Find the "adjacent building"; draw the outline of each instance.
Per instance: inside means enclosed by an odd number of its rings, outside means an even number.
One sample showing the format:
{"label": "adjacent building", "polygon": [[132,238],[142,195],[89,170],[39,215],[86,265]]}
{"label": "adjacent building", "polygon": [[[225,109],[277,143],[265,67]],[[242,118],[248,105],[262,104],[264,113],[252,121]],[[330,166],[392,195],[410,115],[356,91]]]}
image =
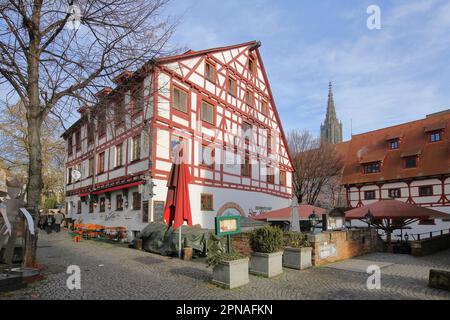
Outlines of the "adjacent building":
{"label": "adjacent building", "polygon": [[190,51],[179,55],[152,60],[135,72],[124,71],[114,80],[116,88],[106,88],[98,93],[98,102],[95,106],[79,108],[81,118],[62,135],[67,142],[66,181],[66,207],[69,217],[91,223],[109,226],[122,226],[134,231],[140,230],[152,221],[162,221],[167,189],[167,179],[175,152],[182,154],[183,161],[188,164],[192,177],[190,192],[193,223],[206,228],[214,228],[214,216],[228,214],[246,215],[288,206],[292,195],[291,179],[292,167],[285,137],[259,49],[261,43],[254,41],[242,44],[199,51]]}
{"label": "adjacent building", "polygon": [[384,199],[395,199],[445,212],[450,214],[450,141],[449,137],[450,110],[428,115],[423,119],[352,136],[350,141],[336,145],[336,150],[346,158],[341,183],[345,188],[348,207],[360,207]]}

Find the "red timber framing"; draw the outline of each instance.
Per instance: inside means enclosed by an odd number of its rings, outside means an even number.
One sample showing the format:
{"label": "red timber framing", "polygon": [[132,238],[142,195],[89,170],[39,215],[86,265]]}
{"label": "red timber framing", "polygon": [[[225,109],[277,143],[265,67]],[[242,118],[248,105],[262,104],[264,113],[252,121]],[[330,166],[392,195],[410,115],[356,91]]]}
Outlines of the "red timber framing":
{"label": "red timber framing", "polygon": [[[151,93],[144,95],[144,111],[132,116],[132,126],[109,140],[103,137],[80,154],[75,152],[66,164],[67,169],[79,164],[106,151],[105,173],[99,176],[95,172],[94,177],[84,177],[76,183],[90,185],[67,191],[67,195],[73,195],[101,190],[139,181],[148,170],[129,173],[130,162],[129,157],[131,146],[129,142],[132,137],[146,130],[150,139],[148,145],[148,157],[142,157],[137,163],[146,162],[153,179],[167,179],[169,172],[155,168],[156,162],[171,163],[171,149],[168,158],[158,156],[157,150],[161,147],[157,139],[159,130],[169,131],[169,145],[175,135],[191,141],[187,154],[194,184],[267,193],[290,199],[292,190],[290,185],[283,187],[276,178],[277,184],[269,184],[261,180],[265,170],[265,165],[269,164],[287,172],[293,171],[287,144],[262,60],[258,49],[259,44],[254,41],[244,44],[201,51],[193,51],[177,56],[159,59],[150,62],[124,81],[128,82],[135,78],[140,80],[137,85]],[[195,159],[199,160],[197,147],[206,144],[211,145],[220,150],[221,158],[225,149],[234,150],[236,157],[244,157],[247,153],[253,161],[259,162],[259,176],[249,178],[225,171],[222,163],[207,168]],[[244,121],[250,123],[253,128],[252,138],[256,141],[250,150],[246,150],[242,138],[235,150],[231,139],[229,135],[230,130],[242,127]],[[117,169],[111,167],[111,148],[123,142],[123,167],[125,174],[118,178],[112,178],[112,172]],[[202,101],[214,106],[213,123],[201,122],[201,127],[205,129],[218,129],[212,137],[201,130],[194,130],[197,124],[193,122],[201,120]],[[173,91],[175,87],[187,93],[187,113],[172,108]],[[262,130],[267,130],[276,147],[269,148],[277,157],[268,157],[267,152],[260,151],[268,149],[261,134]],[[63,135],[66,138],[87,123],[86,118],[82,114],[82,118]],[[116,95],[122,95],[126,93],[121,82],[117,88],[108,92],[106,98]],[[214,79],[206,79],[204,66],[207,61],[214,69]],[[228,88],[228,78],[234,79],[236,86],[236,97],[230,94]],[[167,117],[161,115],[158,108],[161,102],[169,109]],[[244,94],[248,89],[252,93],[253,99],[252,105],[247,104]],[[147,77],[151,78],[150,87],[145,88],[143,80]],[[248,62],[252,58],[253,72],[248,71]],[[161,75],[168,79],[169,84],[161,82]],[[168,94],[160,89],[167,85],[169,89]],[[225,176],[235,178],[234,182],[226,181]],[[261,109],[265,102],[264,114]],[[220,115],[216,110],[221,107]],[[149,112],[149,105],[154,109]],[[214,158],[219,155],[215,151]],[[195,93],[196,100],[192,101]],[[205,172],[209,173],[207,179]],[[129,102],[127,108],[131,107]]]}
{"label": "red timber framing", "polygon": [[[356,185],[345,185],[347,200],[347,207],[352,208],[352,202],[357,202],[356,207],[360,207],[364,206],[364,191],[375,191],[380,195],[378,200],[382,199],[381,195],[384,190],[387,195],[390,189],[401,189],[401,196],[397,198],[408,203],[426,207],[450,207],[450,195],[445,189],[450,189],[450,175],[441,175],[443,176],[423,177],[420,179],[416,178],[412,178],[405,180],[386,181],[384,184],[374,183],[368,183]],[[419,188],[422,186],[431,186],[435,192],[431,195],[423,196],[419,195]],[[436,198],[436,201],[422,201],[422,199],[431,197]],[[389,186],[389,184],[398,184],[395,186]],[[363,189],[363,187],[370,187],[370,189]],[[399,183],[403,183],[403,186],[398,186]],[[421,183],[413,185],[414,182]],[[355,194],[358,195],[355,200]],[[426,182],[428,179],[430,182]],[[436,182],[437,179],[440,182]]]}

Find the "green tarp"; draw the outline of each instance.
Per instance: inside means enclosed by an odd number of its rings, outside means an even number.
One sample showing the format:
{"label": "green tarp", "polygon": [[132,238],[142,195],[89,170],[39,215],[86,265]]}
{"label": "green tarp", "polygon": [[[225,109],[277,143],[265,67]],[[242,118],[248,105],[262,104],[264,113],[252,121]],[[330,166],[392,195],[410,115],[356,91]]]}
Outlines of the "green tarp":
{"label": "green tarp", "polygon": [[[145,251],[156,253],[167,256],[172,255],[178,255],[179,249],[179,232],[180,228],[174,231],[172,227],[168,229],[166,224],[155,222],[157,223],[151,223],[141,231],[137,238],[142,239],[142,246]],[[225,242],[218,237],[210,230],[196,227],[182,226],[181,228],[182,246],[192,247],[194,250],[194,254],[204,256],[207,254],[208,248],[212,245],[224,246]]]}

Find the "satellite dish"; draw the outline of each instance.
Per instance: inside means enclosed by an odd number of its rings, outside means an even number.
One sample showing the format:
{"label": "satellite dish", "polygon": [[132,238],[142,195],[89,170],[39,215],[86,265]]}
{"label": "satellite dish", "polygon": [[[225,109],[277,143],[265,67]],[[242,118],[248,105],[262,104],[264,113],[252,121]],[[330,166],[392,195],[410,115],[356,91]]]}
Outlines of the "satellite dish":
{"label": "satellite dish", "polygon": [[76,181],[80,180],[81,176],[81,172],[78,170],[73,170],[72,173],[72,178]]}

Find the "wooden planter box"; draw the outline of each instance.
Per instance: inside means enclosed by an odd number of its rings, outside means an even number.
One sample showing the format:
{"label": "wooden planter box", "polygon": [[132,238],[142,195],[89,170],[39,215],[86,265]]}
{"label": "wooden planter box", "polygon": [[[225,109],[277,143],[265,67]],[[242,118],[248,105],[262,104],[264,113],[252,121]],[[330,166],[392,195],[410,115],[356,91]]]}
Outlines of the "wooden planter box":
{"label": "wooden planter box", "polygon": [[228,289],[233,289],[244,285],[249,283],[249,277],[248,273],[249,265],[249,259],[247,258],[231,261],[225,261],[221,263],[213,268],[213,273],[212,282],[215,284]]}
{"label": "wooden planter box", "polygon": [[281,250],[280,252],[270,253],[263,253],[255,252],[251,253],[250,268],[250,273],[253,274],[262,276],[270,278],[277,276],[283,273],[282,265],[282,261],[283,253]]}
{"label": "wooden planter box", "polygon": [[284,249],[283,260],[283,267],[291,268],[294,269],[301,270],[312,267],[312,247],[296,248],[287,247]]}

